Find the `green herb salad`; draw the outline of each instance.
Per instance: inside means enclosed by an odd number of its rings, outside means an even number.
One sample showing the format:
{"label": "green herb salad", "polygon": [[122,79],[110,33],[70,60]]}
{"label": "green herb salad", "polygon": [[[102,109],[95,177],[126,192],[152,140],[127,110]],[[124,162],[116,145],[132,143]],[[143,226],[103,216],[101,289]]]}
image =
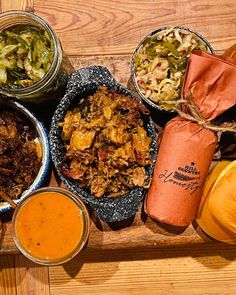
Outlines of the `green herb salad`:
{"label": "green herb salad", "polygon": [[207,51],[208,47],[196,34],[190,31],[177,28],[168,28],[146,38],[138,50],[134,58],[134,79],[140,91],[146,99],[149,99],[160,107],[166,110],[174,110],[181,96],[181,89],[183,78],[187,64],[188,58],[191,51],[196,50]]}

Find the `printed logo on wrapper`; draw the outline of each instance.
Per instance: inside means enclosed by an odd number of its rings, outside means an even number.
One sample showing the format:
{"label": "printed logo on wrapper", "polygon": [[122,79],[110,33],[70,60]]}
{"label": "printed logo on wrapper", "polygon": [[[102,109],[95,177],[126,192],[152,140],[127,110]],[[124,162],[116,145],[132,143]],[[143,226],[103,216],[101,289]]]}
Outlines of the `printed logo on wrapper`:
{"label": "printed logo on wrapper", "polygon": [[166,169],[158,175],[159,179],[164,183],[171,183],[174,185],[185,188],[183,189],[191,191],[190,195],[191,195],[199,189],[200,189],[201,185],[200,180],[200,172],[196,167],[196,163],[191,161],[190,165],[186,165],[182,167],[178,167],[178,169],[174,171],[170,171]]}

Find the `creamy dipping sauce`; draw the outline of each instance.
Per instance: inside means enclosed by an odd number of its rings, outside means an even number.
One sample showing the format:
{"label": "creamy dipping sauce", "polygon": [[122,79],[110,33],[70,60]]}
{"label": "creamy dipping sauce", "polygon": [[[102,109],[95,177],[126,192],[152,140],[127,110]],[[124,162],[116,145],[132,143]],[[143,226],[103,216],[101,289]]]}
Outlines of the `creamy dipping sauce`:
{"label": "creamy dipping sauce", "polygon": [[47,192],[40,192],[27,199],[17,213],[15,221],[15,235],[22,248],[31,255],[39,259],[48,260],[53,260],[62,258],[69,255],[74,252],[83,237],[84,225],[83,213],[80,207],[71,199],[67,196],[61,193],[53,191]]}

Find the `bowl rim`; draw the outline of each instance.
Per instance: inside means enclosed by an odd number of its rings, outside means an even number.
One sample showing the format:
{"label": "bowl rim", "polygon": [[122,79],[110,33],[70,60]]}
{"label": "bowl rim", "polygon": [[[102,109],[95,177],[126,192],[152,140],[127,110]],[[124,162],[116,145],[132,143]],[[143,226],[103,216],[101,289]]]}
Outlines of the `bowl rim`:
{"label": "bowl rim", "polygon": [[[36,177],[31,185],[25,190],[24,190],[19,199],[15,200],[14,200],[17,204],[23,200],[28,194],[42,186],[43,183],[46,177],[50,167],[50,159],[49,142],[46,128],[42,122],[36,118],[34,114],[24,106],[20,103],[13,100],[4,100],[4,104],[8,107],[20,112],[23,115],[27,117],[27,118],[33,125],[35,127],[39,137],[42,150],[42,164]],[[10,205],[6,202],[0,202],[0,213],[2,213],[8,211],[12,209]]]}
{"label": "bowl rim", "polygon": [[144,96],[136,82],[135,77],[135,70],[134,61],[138,51],[145,41],[145,40],[161,32],[172,28],[175,29],[185,30],[185,31],[193,33],[207,46],[207,51],[212,54],[214,54],[214,49],[206,38],[198,32],[194,30],[191,28],[179,25],[166,25],[168,26],[163,26],[158,28],[153,31],[152,31],[144,37],[142,39],[138,44],[135,49],[132,55],[131,62],[130,70],[131,74],[131,79],[137,93],[143,101],[144,101],[150,106],[161,111],[170,113],[174,113],[177,112],[173,109],[174,110],[166,110],[156,103],[149,99]]}

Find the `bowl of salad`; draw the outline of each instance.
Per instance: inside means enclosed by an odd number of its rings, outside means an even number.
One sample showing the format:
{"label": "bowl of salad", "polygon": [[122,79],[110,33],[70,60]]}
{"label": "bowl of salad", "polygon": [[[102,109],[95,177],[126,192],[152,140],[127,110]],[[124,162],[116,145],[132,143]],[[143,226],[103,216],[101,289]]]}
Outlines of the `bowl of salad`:
{"label": "bowl of salad", "polygon": [[154,108],[171,112],[175,111],[177,105],[181,98],[181,89],[188,60],[190,53],[194,50],[199,50],[214,53],[213,49],[207,40],[201,35],[191,29],[179,26],[169,27],[162,27],[148,34],[138,45],[133,54],[131,64],[131,77],[136,90],[139,96],[147,103]]}

